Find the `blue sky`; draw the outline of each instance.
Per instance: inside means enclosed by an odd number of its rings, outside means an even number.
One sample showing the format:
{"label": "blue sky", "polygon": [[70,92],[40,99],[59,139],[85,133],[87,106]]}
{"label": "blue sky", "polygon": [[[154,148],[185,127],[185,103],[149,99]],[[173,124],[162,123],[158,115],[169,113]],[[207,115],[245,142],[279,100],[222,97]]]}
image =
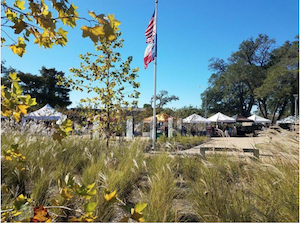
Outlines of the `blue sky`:
{"label": "blue sky", "polygon": [[[167,90],[169,94],[178,96],[180,100],[169,103],[166,107],[177,108],[190,105],[200,107],[201,103],[200,95],[208,85],[208,80],[212,72],[208,70],[209,59],[216,57],[226,60],[238,47],[241,42],[251,37],[256,38],[260,32],[276,40],[276,46],[280,46],[287,40],[292,41],[299,32],[299,7],[298,0],[180,0],[158,0],[158,23],[157,27],[158,39],[157,80],[157,93],[161,90]],[[153,13],[156,0],[96,0],[89,0],[83,1],[75,0],[68,2],[73,2],[78,8],[79,16],[89,18],[88,10],[93,11],[97,14],[114,14],[116,19],[122,22],[120,28],[122,32],[122,37],[125,41],[124,46],[120,51],[124,60],[129,56],[133,56],[132,67],[140,67],[138,80],[141,85],[139,90],[141,94],[139,101],[139,107],[149,102],[153,92],[153,79],[154,70],[152,62],[145,71],[143,63],[143,57],[146,46],[144,32]],[[55,46],[51,49],[40,48],[32,42],[27,46],[27,53],[21,58],[15,55],[8,48],[1,48],[1,59],[6,61],[6,66],[10,66],[24,72],[38,74],[42,66],[65,72],[66,76],[70,75],[69,68],[74,67],[79,68],[80,62],[78,55],[94,51],[93,43],[88,38],[82,38],[81,25],[89,25],[84,21],[79,21],[77,28],[63,28],[69,31],[68,35],[69,41],[66,47]],[[70,97],[75,107],[80,99],[88,95],[73,90]],[[203,88],[198,88],[200,84]]]}

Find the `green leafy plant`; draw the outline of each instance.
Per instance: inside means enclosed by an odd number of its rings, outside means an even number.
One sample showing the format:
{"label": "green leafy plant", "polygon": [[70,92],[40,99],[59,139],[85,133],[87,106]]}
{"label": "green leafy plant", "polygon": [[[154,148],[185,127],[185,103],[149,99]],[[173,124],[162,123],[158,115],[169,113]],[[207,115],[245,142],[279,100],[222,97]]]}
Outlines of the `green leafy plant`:
{"label": "green leafy plant", "polygon": [[36,99],[31,97],[30,95],[25,95],[27,96],[22,95],[22,90],[19,84],[20,79],[18,78],[16,73],[10,73],[9,75],[11,84],[11,88],[9,89],[3,85],[1,85],[1,115],[7,117],[13,117],[13,119],[17,122],[19,122],[22,114],[25,115],[27,114],[27,109],[31,106],[36,105]]}

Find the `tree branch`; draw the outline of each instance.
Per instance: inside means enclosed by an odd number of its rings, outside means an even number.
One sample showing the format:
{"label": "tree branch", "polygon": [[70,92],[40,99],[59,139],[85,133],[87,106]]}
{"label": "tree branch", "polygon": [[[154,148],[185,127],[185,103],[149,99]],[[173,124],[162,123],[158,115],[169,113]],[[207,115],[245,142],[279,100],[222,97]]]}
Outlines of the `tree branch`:
{"label": "tree branch", "polygon": [[2,32],[6,34],[9,39],[11,39],[14,43],[18,43],[8,35],[7,32],[5,32],[2,28],[1,30]]}

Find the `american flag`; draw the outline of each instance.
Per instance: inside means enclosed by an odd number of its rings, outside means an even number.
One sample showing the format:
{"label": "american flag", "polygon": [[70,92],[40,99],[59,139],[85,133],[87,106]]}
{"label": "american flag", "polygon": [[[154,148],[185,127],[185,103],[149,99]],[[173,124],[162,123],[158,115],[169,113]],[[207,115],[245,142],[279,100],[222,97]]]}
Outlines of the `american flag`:
{"label": "american flag", "polygon": [[156,8],[145,32],[146,38],[146,43],[148,43],[148,44],[145,50],[144,57],[144,61],[145,69],[147,68],[149,63],[154,60],[154,59],[156,56],[156,19]]}
{"label": "american flag", "polygon": [[153,41],[154,39],[155,34],[156,36],[156,23],[155,19],[156,15],[154,14],[156,14],[155,10],[154,12],[149,23],[147,28],[145,32],[146,39],[146,43],[149,43]]}

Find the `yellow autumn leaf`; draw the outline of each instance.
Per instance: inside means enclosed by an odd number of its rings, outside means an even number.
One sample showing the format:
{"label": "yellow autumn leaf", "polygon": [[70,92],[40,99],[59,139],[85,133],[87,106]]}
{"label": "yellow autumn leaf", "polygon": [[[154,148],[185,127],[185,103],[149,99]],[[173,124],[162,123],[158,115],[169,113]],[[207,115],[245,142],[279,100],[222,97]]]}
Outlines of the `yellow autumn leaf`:
{"label": "yellow autumn leaf", "polygon": [[17,16],[18,15],[14,12],[12,12],[8,7],[5,13],[6,17],[10,20],[13,21]]}
{"label": "yellow autumn leaf", "polygon": [[60,195],[68,201],[73,197],[69,192],[68,194],[68,190],[65,186],[64,188],[62,188]]}
{"label": "yellow autumn leaf", "polygon": [[1,98],[5,98],[5,93],[4,89],[7,88],[3,85],[1,85]]}
{"label": "yellow autumn leaf", "polygon": [[15,217],[23,213],[21,212],[17,212],[11,215],[14,217]]}
{"label": "yellow autumn leaf", "polygon": [[8,47],[11,49],[12,49],[13,53],[19,55],[21,58],[26,51],[25,50],[26,45],[23,38],[21,37],[18,38],[18,43],[16,45],[12,45]]}
{"label": "yellow autumn leaf", "polygon": [[12,49],[13,53],[19,55],[21,58],[25,52],[25,49],[23,48],[18,47],[15,45],[13,45],[8,48]]}
{"label": "yellow autumn leaf", "polygon": [[12,111],[2,105],[1,106],[1,115],[6,117],[10,117],[12,115]]}
{"label": "yellow autumn leaf", "polygon": [[117,197],[116,192],[116,190],[114,191],[109,194],[105,194],[105,196],[104,197],[107,202],[108,202],[114,198],[115,199]]}
{"label": "yellow autumn leaf", "polygon": [[68,38],[66,37],[68,32],[69,31],[66,31],[61,28],[59,28],[58,33],[60,36],[66,39]]}
{"label": "yellow autumn leaf", "polygon": [[13,116],[16,122],[19,122],[21,117],[19,112],[15,112],[14,111]]}
{"label": "yellow autumn leaf", "polygon": [[93,42],[96,43],[98,42],[99,38],[100,37],[105,35],[104,29],[103,26],[98,26],[92,27],[82,26],[81,28],[83,32],[82,36],[85,38],[86,37],[90,37]]}
{"label": "yellow autumn leaf", "polygon": [[5,160],[10,161],[12,161],[12,157],[8,156],[5,156]]}
{"label": "yellow autumn leaf", "polygon": [[21,112],[22,113],[25,115],[27,114],[27,109],[29,106],[22,104],[17,106]]}
{"label": "yellow autumn leaf", "polygon": [[25,1],[16,0],[14,4],[14,6],[20,9],[20,10],[24,10],[25,8],[24,3],[25,5]]}
{"label": "yellow autumn leaf", "polygon": [[143,215],[142,213],[136,212],[134,208],[131,208],[131,218],[136,221],[140,221],[142,219]]}
{"label": "yellow autumn leaf", "polygon": [[141,211],[146,208],[147,204],[148,203],[141,203],[141,202],[137,204],[134,209],[135,211],[141,213],[139,212],[143,212]]}
{"label": "yellow autumn leaf", "polygon": [[108,14],[108,18],[112,27],[115,31],[119,30],[118,26],[122,23],[121,22],[115,19],[114,14]]}
{"label": "yellow autumn leaf", "polygon": [[17,73],[15,72],[11,73],[9,73],[9,76],[13,81],[17,80]]}
{"label": "yellow autumn leaf", "polygon": [[23,194],[22,194],[20,195],[16,198],[16,199],[13,204],[15,208],[15,209],[20,210],[22,206],[24,206],[27,202],[28,201],[26,197],[25,198]]}
{"label": "yellow autumn leaf", "polygon": [[94,18],[101,24],[106,24],[107,22],[108,21],[104,19],[105,15],[103,14],[97,15],[92,11],[87,12],[90,14],[88,15],[90,15]]}

